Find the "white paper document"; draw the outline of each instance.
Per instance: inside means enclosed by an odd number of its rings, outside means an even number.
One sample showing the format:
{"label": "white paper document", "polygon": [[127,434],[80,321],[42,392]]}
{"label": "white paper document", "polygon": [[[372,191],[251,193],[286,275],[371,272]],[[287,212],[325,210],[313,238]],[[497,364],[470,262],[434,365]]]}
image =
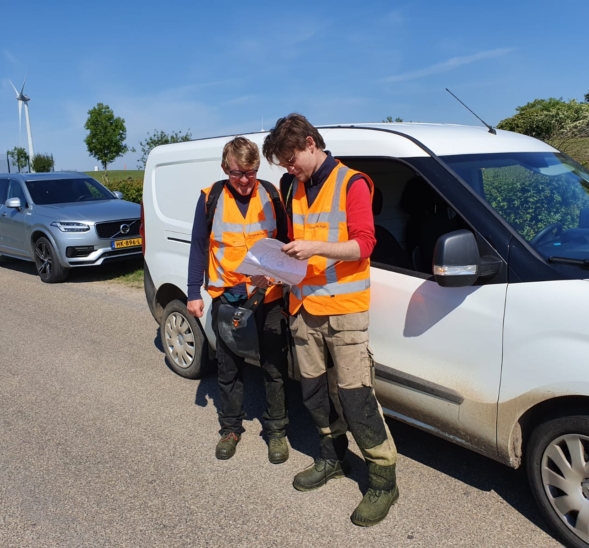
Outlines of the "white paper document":
{"label": "white paper document", "polygon": [[263,275],[272,278],[277,282],[281,282],[287,285],[295,285],[301,282],[305,276],[307,271],[307,260],[298,260],[287,255],[280,250],[285,245],[278,240],[266,238],[258,241],[254,245],[247,253],[245,258],[236,270],[237,272],[248,275]]}

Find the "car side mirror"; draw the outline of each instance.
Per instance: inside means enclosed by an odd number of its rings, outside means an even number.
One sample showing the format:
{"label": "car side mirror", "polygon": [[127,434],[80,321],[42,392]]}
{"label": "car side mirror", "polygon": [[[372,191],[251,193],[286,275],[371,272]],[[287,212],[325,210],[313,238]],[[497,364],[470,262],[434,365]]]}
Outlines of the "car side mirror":
{"label": "car side mirror", "polygon": [[445,234],[437,240],[434,251],[433,264],[433,272],[437,283],[443,287],[463,287],[472,286],[479,277],[493,276],[499,272],[502,264],[500,260],[493,256],[485,256],[481,257],[476,239],[472,232],[463,229]]}
{"label": "car side mirror", "polygon": [[9,208],[20,209],[18,210],[22,209],[20,198],[16,197],[12,197],[14,198],[10,198],[5,202],[5,206]]}
{"label": "car side mirror", "polygon": [[119,191],[112,191],[112,192],[116,198],[122,200],[123,198],[123,193]]}

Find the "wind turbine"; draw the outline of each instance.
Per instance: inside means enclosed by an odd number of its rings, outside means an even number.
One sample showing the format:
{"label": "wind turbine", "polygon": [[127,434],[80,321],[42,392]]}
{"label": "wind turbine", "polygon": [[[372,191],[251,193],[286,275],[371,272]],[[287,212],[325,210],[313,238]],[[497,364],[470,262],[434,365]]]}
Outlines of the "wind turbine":
{"label": "wind turbine", "polygon": [[24,104],[27,127],[28,135],[28,139],[29,157],[31,161],[34,155],[32,137],[29,114],[28,103],[31,99],[23,93],[26,81],[26,75],[24,81],[20,93],[11,81],[10,82],[15,92],[18,103],[19,111],[19,145],[20,143],[20,138],[22,123],[22,108]]}

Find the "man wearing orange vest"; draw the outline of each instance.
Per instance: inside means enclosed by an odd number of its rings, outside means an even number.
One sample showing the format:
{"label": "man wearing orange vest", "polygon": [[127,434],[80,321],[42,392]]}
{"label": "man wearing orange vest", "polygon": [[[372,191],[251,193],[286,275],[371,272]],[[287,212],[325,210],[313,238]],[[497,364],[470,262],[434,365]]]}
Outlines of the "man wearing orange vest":
{"label": "man wearing orange vest", "polygon": [[[188,277],[188,311],[198,318],[203,317],[204,305],[200,292],[206,272],[205,288],[213,299],[211,308],[212,326],[216,336],[219,386],[221,401],[219,416],[221,438],[216,447],[216,458],[223,460],[231,458],[244,430],[242,424],[245,414],[243,408],[244,391],[243,380],[244,355],[235,353],[239,350],[225,341],[223,335],[231,330],[230,324],[223,315],[228,309],[230,315],[257,301],[256,286],[267,290],[262,302],[251,316],[253,332],[263,373],[266,395],[266,408],[263,418],[263,426],[268,439],[268,457],[271,463],[277,464],[287,461],[289,454],[285,431],[288,422],[285,395],[285,382],[287,366],[286,319],[283,312],[284,304],[282,286],[269,284],[269,280],[262,276],[248,277],[235,271],[255,242],[263,238],[274,238],[278,235],[277,216],[277,207],[283,208],[276,190],[268,183],[258,181],[256,177],[260,162],[259,150],[256,144],[244,137],[236,137],[224,146],[221,166],[228,178],[204,190],[197,204],[193,228]],[[215,204],[209,199],[216,192]],[[216,209],[207,212],[207,207]]]}
{"label": "man wearing orange vest", "polygon": [[320,133],[300,114],[291,114],[278,120],[264,141],[263,152],[268,161],[286,168],[293,182],[286,200],[293,240],[281,249],[288,255],[308,262],[307,275],[300,284],[291,287],[289,305],[291,315],[290,328],[294,339],[304,401],[318,429],[320,438],[320,456],[313,465],[295,476],[292,486],[301,491],[309,491],[324,485],[328,480],[344,476],[346,468],[344,459],[348,443],[346,432],[349,427],[368,465],[369,489],[351,516],[353,523],[369,527],[384,519],[399,495],[395,471],[397,451],[373,390],[374,366],[368,343],[370,284],[370,255],[375,243],[371,198],[374,184],[366,175],[349,169],[331,156]]}

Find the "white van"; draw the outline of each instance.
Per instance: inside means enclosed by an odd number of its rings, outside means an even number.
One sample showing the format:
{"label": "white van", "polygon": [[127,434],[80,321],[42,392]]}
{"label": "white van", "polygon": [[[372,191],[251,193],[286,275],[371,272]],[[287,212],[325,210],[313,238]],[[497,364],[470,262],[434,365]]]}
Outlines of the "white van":
{"label": "white van", "polygon": [[[377,241],[371,264],[371,314],[370,341],[376,363],[376,392],[386,414],[516,468],[525,460],[532,490],[545,516],[571,546],[589,546],[589,288],[589,172],[547,144],[522,135],[498,130],[495,135],[483,127],[403,123],[328,126],[319,129],[333,155],[350,167],[367,173],[375,183],[374,209]],[[201,190],[225,176],[220,168],[222,148],[232,136],[161,146],[151,152],[146,165],[143,200],[145,259],[145,290],[149,306],[160,328],[169,365],[179,374],[192,379],[205,372],[209,345],[215,347],[209,312],[202,323],[186,313],[187,269],[194,209]],[[257,177],[278,183],[282,170],[263,161]],[[266,132],[246,135],[261,148]]]}

